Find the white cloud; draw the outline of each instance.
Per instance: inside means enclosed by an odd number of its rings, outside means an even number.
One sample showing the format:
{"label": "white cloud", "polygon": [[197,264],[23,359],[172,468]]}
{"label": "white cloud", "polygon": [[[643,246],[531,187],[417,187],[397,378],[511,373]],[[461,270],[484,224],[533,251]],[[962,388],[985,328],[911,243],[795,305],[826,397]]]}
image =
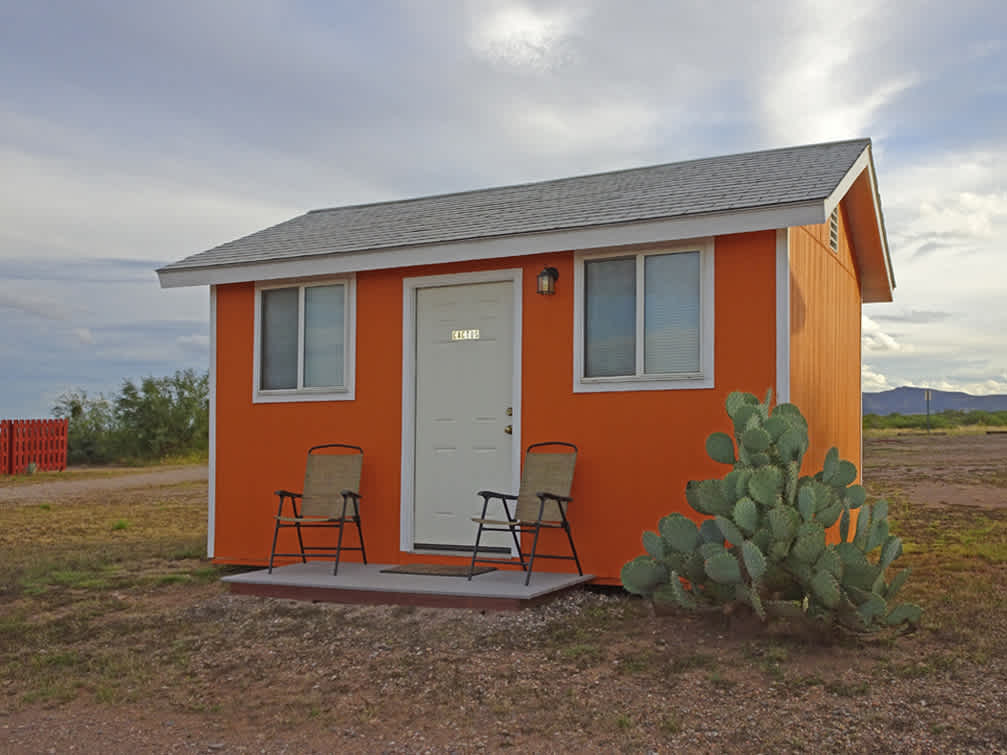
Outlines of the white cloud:
{"label": "white cloud", "polygon": [[[196,184],[194,177],[188,182],[167,178],[154,172],[137,176],[107,168],[99,171],[87,162],[64,157],[0,149],[0,161],[6,175],[17,176],[17,181],[0,181],[0,253],[6,251],[12,256],[39,245],[60,256],[147,257],[154,260],[175,259],[295,215],[300,209],[262,202]],[[170,229],[170,233],[152,233],[151,228]]]}
{"label": "white cloud", "polygon": [[894,386],[890,384],[886,376],[876,371],[866,363],[861,366],[862,380],[862,390],[868,392],[878,392],[892,389]]}
{"label": "white cloud", "polygon": [[11,291],[0,291],[0,309],[11,309],[48,320],[65,320],[68,314],[66,307],[51,297],[43,294],[24,293],[18,294]]}
{"label": "white cloud", "polygon": [[911,346],[901,344],[883,330],[879,324],[866,315],[862,315],[862,347],[865,352],[897,352],[908,353],[913,350]]}
{"label": "white cloud", "polygon": [[521,3],[507,2],[488,3],[484,0],[470,7],[476,11],[471,20],[467,40],[470,47],[477,55],[500,67],[538,71],[552,69],[562,64],[571,54],[566,45],[574,26],[575,15],[568,10],[538,10]]}
{"label": "white cloud", "polygon": [[96,342],[93,334],[89,328],[75,328],[71,331],[77,337],[78,341],[81,345],[92,345]]}
{"label": "white cloud", "polygon": [[529,151],[552,156],[559,154],[587,154],[610,150],[616,145],[619,152],[643,149],[655,143],[659,112],[645,103],[607,101],[593,103],[560,105],[551,103],[530,104],[513,109],[510,122],[515,139]]}
{"label": "white cloud", "polygon": [[868,29],[884,20],[878,6],[863,2],[848,2],[839,14],[832,2],[809,2],[796,9],[787,21],[785,54],[779,55],[778,64],[767,72],[761,103],[762,116],[773,141],[782,145],[838,140],[870,135],[880,136],[879,114],[882,110],[921,80],[915,70],[864,69],[873,41]]}

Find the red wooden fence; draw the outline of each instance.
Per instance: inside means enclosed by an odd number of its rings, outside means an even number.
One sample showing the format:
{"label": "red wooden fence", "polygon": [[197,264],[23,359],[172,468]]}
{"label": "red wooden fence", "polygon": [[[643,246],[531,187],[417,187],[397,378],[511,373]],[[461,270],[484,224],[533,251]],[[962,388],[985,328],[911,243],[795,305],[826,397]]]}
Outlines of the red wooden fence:
{"label": "red wooden fence", "polygon": [[11,436],[10,420],[0,420],[0,475],[4,475],[9,474],[10,460],[10,434]]}
{"label": "red wooden fence", "polygon": [[61,471],[66,469],[68,420],[64,419],[52,420],[0,420],[0,474],[22,474],[26,472],[29,464],[34,463],[39,471]]}

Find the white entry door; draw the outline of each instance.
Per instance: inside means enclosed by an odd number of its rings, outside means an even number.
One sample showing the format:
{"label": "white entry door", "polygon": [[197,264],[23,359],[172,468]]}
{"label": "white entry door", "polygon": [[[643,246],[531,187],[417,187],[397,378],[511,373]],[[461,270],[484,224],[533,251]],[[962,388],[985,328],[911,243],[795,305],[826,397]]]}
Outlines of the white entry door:
{"label": "white entry door", "polygon": [[[512,281],[421,288],[416,291],[416,351],[414,547],[460,549],[473,546],[476,526],[470,519],[480,513],[482,499],[475,494],[484,489],[511,492],[514,435],[507,433],[513,423],[514,295]],[[501,532],[494,540],[483,538],[489,547],[510,548],[510,536]]]}

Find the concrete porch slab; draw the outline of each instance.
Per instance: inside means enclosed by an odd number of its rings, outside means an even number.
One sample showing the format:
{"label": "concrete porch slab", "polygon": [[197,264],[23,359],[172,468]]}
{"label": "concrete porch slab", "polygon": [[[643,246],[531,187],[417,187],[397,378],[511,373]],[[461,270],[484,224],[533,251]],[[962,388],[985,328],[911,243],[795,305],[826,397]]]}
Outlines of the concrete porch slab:
{"label": "concrete porch slab", "polygon": [[332,561],[311,561],[274,568],[272,575],[265,569],[224,577],[232,593],[303,600],[349,603],[414,605],[499,610],[517,610],[549,600],[567,590],[591,581],[594,576],[535,571],[528,586],[524,586],[525,572],[512,569],[502,569],[476,576],[470,581],[463,577],[455,577],[382,573],[390,564],[341,563],[338,576],[332,576]]}

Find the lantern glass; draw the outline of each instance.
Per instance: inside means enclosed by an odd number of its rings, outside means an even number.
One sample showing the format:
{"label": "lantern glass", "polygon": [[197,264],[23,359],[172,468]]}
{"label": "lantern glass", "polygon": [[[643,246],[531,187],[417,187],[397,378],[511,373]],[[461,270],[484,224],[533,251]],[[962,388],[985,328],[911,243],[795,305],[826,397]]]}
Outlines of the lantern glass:
{"label": "lantern glass", "polygon": [[551,295],[555,294],[555,283],[558,276],[558,271],[553,267],[546,267],[537,275],[537,293],[544,295]]}

